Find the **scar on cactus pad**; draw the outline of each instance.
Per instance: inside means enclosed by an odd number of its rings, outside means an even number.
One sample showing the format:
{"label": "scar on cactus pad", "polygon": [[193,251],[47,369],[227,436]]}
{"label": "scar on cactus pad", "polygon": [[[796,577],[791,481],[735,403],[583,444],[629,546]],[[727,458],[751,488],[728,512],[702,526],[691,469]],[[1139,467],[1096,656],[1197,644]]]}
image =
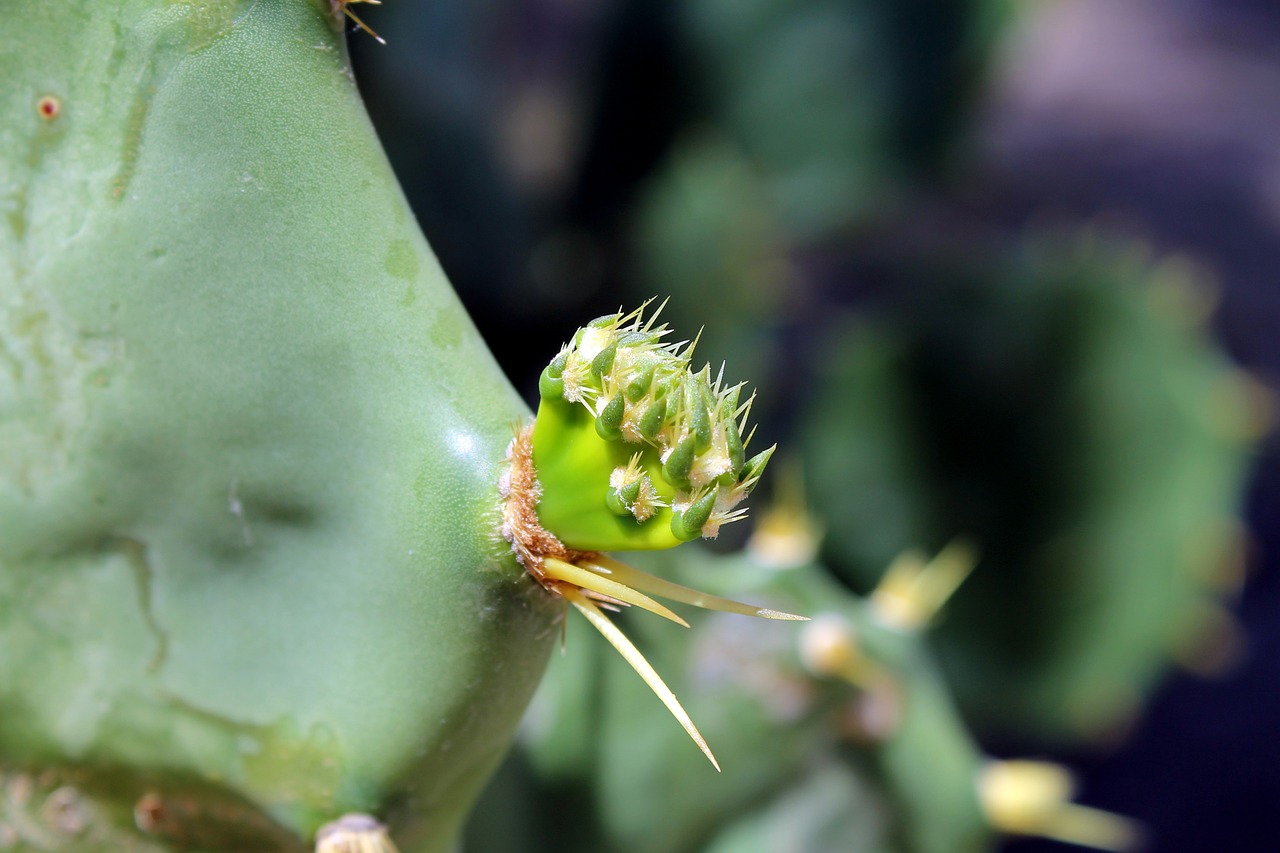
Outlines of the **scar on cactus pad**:
{"label": "scar on cactus pad", "polygon": [[713,378],[709,364],[695,374],[689,365],[696,342],[666,343],[670,328],[657,322],[661,306],[646,320],[643,314],[648,302],[632,313],[604,315],[579,330],[542,373],[539,384],[540,402],[534,423],[520,430],[509,448],[510,467],[503,477],[503,533],[523,567],[546,589],[570,602],[623,656],[672,713],[718,771],[717,760],[678,700],[637,648],[603,612],[633,605],[687,627],[689,623],[650,596],[658,596],[698,607],[772,619],[798,620],[802,617],[724,599],[669,582],[604,555],[603,550],[663,550],[700,537],[715,538],[721,526],[745,517],[743,503],[759,480],[775,447],[747,458],[751,435],[746,429],[752,398],[740,401],[743,384],[725,385],[722,370]]}

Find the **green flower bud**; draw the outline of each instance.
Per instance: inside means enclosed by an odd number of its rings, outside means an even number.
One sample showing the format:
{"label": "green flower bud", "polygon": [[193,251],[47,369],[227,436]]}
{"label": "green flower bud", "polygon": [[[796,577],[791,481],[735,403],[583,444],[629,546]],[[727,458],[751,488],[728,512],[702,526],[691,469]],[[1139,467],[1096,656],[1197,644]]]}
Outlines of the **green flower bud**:
{"label": "green flower bud", "polygon": [[746,510],[737,508],[757,482],[771,451],[745,459],[749,437],[742,439],[751,402],[738,405],[742,385],[724,387],[722,373],[714,378],[708,365],[696,373],[689,370],[693,344],[663,342],[670,330],[653,316],[645,320],[641,310],[598,318],[578,331],[543,373],[539,385],[542,398],[532,433],[532,458],[541,491],[537,507],[538,521],[568,548],[585,551],[664,549],[699,536],[714,537],[722,524],[742,518]]}

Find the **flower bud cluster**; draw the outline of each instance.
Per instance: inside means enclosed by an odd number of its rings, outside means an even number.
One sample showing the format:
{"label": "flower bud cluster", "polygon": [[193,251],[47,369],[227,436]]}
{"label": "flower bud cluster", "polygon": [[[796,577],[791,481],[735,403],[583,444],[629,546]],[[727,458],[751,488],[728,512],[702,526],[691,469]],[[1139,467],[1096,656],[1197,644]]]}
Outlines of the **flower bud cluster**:
{"label": "flower bud cluster", "polygon": [[[772,447],[748,459],[746,452],[751,437],[746,428],[753,397],[740,401],[743,383],[725,386],[722,369],[714,378],[709,365],[694,373],[689,366],[695,342],[666,343],[669,327],[657,323],[657,313],[645,320],[642,307],[630,313],[603,316],[582,327],[544,370],[540,380],[539,422],[546,408],[572,406],[578,414],[570,416],[562,410],[555,422],[562,427],[591,430],[589,437],[561,435],[566,429],[540,429],[535,421],[534,459],[545,488],[562,478],[543,470],[539,457],[608,460],[608,471],[578,471],[588,489],[599,488],[600,505],[609,513],[643,527],[666,519],[670,537],[652,533],[611,547],[666,547],[699,537],[715,538],[721,526],[746,515],[740,505],[757,483],[771,455]],[[548,448],[548,444],[590,440],[610,446],[608,452],[567,454]],[[548,530],[556,534],[556,518],[542,518]]]}

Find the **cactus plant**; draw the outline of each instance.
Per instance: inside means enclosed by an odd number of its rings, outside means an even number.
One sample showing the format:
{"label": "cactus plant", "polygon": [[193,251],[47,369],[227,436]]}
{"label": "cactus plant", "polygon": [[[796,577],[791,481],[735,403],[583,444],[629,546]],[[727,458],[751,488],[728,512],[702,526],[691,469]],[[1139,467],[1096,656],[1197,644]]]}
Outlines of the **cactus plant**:
{"label": "cactus plant", "polygon": [[408,212],[359,105],[336,28],[348,4],[224,3],[201,7],[128,0],[108,9],[28,8],[16,24],[38,36],[4,67],[6,108],[26,119],[6,129],[8,147],[31,155],[4,160],[8,205],[4,278],[4,479],[0,483],[0,576],[6,605],[0,631],[9,652],[0,666],[0,763],[24,785],[51,778],[85,819],[37,827],[15,808],[4,825],[21,845],[70,849],[120,832],[137,846],[296,849],[314,836],[317,849],[441,850],[504,749],[556,633],[556,594],[582,610],[642,674],[711,757],[681,706],[598,605],[635,604],[683,622],[644,593],[770,618],[795,618],[674,586],[596,553],[605,548],[668,548],[737,520],[773,449],[748,459],[741,388],[689,370],[690,349],[663,343],[667,328],[637,313],[607,317],[581,330],[548,371],[538,418],[502,451],[524,411],[466,318]]}
{"label": "cactus plant", "polygon": [[[619,562],[603,550],[665,550],[738,518],[772,451],[749,458],[744,394],[641,313],[608,315],[582,329],[544,371],[536,420],[516,397],[465,315],[407,209],[356,96],[340,33],[347,19],[371,33],[350,0],[69,0],[6,9],[15,40],[0,58],[0,211],[0,847],[11,849],[438,851],[448,847],[481,785],[502,756],[571,604],[627,659],[710,757],[699,719],[731,771],[714,790],[700,784],[706,765],[628,671],[569,626],[569,648],[531,717],[517,776],[544,776],[521,804],[572,800],[582,824],[558,849],[753,850],[776,828],[801,826],[810,849],[956,850],[983,847],[997,830],[1050,831],[1114,845],[1128,836],[1126,824],[1066,807],[1062,771],[1033,764],[988,764],[957,716],[920,630],[958,574],[933,575],[906,559],[863,601],[832,582],[817,563],[777,573],[746,558],[712,558],[696,547]],[[1009,697],[1022,721],[1054,726],[1112,720],[1127,707],[1123,686],[1150,681],[1168,649],[1170,613],[1195,622],[1207,587],[1181,570],[1164,609],[1139,601],[1174,561],[1142,560],[1137,573],[1085,572],[1075,580],[1121,593],[1086,620],[1075,607],[1034,609],[1067,655],[1009,678],[982,668],[990,650],[971,601],[991,599],[1005,551],[1021,542],[935,518],[929,453],[919,453],[911,381],[862,390],[873,405],[849,415],[847,395],[809,449],[833,564],[856,585],[899,549],[970,531],[993,557],[957,600],[945,650],[961,693]],[[747,69],[760,87],[721,93],[728,143],[685,149],[668,186],[694,175],[713,190],[705,231],[730,249],[700,264],[713,273],[736,246],[753,246],[764,304],[781,305],[788,248],[864,221],[892,188],[868,163],[897,163],[880,150],[890,124],[883,103],[840,104],[837,73],[807,79],[835,104],[814,135],[853,143],[863,156],[825,152],[789,130],[760,92],[790,91],[764,26],[786,10],[763,2],[735,33],[708,24],[728,6],[702,2],[683,21],[726,76]],[[1237,486],[1240,461],[1240,383],[1218,360],[1102,287],[1069,304],[1133,333],[1101,325],[1090,376],[1119,359],[1130,365],[1098,407],[1150,413],[1124,394],[1137,375],[1153,411],[1180,415],[1191,461],[1142,496],[1185,495],[1168,529],[1221,511]],[[786,25],[788,45],[833,44],[847,69],[868,52],[857,10],[822,1]],[[789,618],[778,607],[828,615],[799,636],[787,625],[751,631],[732,618],[693,619],[691,636],[603,610],[633,605],[684,623],[659,597],[738,614]],[[1099,542],[1161,501],[1128,500],[1140,452],[1091,511],[1115,512],[1116,528],[1094,525]],[[858,377],[876,384],[924,339],[888,334]],[[676,215],[688,200],[674,190],[650,212],[656,242],[688,237]],[[877,471],[895,482],[849,475],[848,452],[881,440]],[[966,314],[967,295],[941,324],[960,334],[1001,314]],[[876,507],[901,525],[858,525],[858,507]],[[744,197],[768,214],[721,220]],[[1152,367],[1164,357],[1187,382]]]}
{"label": "cactus plant", "polygon": [[352,83],[340,32],[341,8],[306,0],[193,3],[122,0],[111,3],[20,4],[6,9],[7,45],[0,59],[3,155],[0,166],[0,603],[0,762],[19,787],[73,789],[89,824],[31,825],[8,813],[0,820],[22,848],[84,850],[114,831],[96,824],[116,814],[137,848],[298,849],[324,823],[348,811],[373,811],[404,850],[442,850],[505,748],[557,635],[557,604],[521,572],[492,522],[509,424],[528,416],[458,304],[398,191]]}

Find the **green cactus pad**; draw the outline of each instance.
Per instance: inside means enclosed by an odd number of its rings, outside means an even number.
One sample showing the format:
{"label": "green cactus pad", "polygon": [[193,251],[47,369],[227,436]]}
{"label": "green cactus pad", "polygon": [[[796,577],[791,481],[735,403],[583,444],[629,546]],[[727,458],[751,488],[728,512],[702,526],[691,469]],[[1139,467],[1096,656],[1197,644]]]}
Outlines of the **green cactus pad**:
{"label": "green cactus pad", "polygon": [[[416,226],[363,111],[341,43],[341,15],[325,0],[184,3],[165,0],[69,1],[6,5],[7,44],[0,57],[0,418],[0,771],[65,772],[84,791],[185,793],[216,817],[219,801],[235,802],[302,848],[319,825],[349,811],[371,811],[386,821],[403,852],[441,850],[506,747],[555,641],[556,604],[516,563],[496,531],[493,489],[512,422],[528,416],[464,313]],[[200,849],[259,849],[231,830]],[[131,826],[135,801],[117,810]]]}

